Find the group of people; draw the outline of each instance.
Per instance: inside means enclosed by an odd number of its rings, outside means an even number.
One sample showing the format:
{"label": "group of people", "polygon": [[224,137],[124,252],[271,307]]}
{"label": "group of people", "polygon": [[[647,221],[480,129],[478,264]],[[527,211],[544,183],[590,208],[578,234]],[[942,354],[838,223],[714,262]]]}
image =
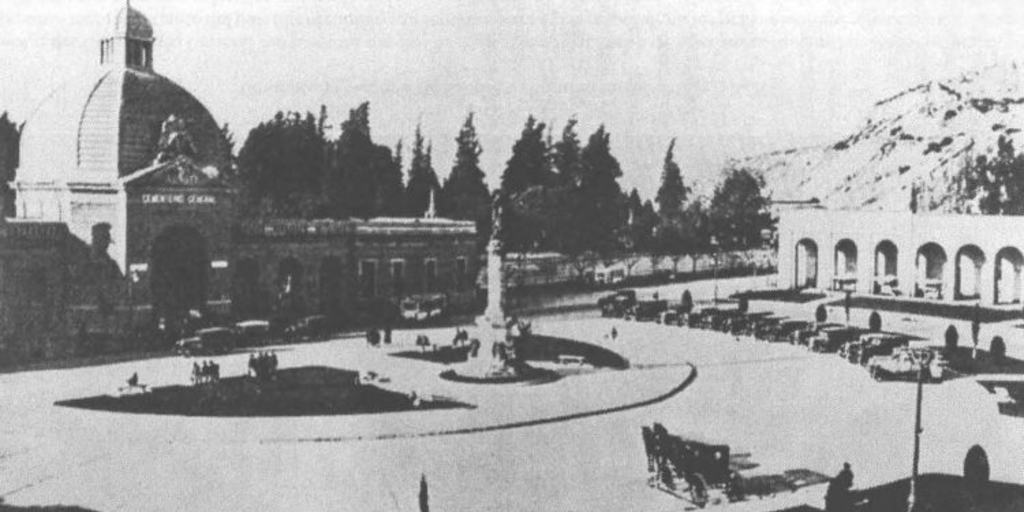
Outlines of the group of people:
{"label": "group of people", "polygon": [[389,326],[382,330],[370,329],[366,331],[366,341],[368,346],[372,347],[376,347],[380,346],[381,342],[385,344],[391,344],[392,340],[392,328]]}
{"label": "group of people", "polygon": [[207,360],[202,362],[202,366],[197,362],[193,362],[192,377],[192,383],[196,385],[208,383],[215,383],[220,381],[220,366],[214,361]]}
{"label": "group of people", "polygon": [[260,380],[268,379],[272,379],[278,367],[278,360],[276,352],[261,352],[255,354],[251,354],[248,363],[248,375]]}

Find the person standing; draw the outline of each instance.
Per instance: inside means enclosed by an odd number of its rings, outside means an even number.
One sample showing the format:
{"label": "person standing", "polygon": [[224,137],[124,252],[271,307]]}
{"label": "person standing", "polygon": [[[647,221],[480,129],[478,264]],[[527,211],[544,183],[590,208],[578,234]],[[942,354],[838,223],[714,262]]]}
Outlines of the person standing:
{"label": "person standing", "polygon": [[842,470],[830,481],[825,498],[825,508],[826,512],[851,512],[853,509],[852,489],[854,476],[850,464],[846,461]]}

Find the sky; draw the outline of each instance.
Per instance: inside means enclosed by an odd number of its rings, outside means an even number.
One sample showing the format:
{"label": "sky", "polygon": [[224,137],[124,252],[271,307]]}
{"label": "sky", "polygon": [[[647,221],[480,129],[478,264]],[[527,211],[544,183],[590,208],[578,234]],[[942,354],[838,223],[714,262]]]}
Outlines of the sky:
{"label": "sky", "polygon": [[[205,104],[218,122],[230,124],[239,148],[252,128],[278,111],[313,111],[326,104],[333,123],[341,123],[350,108],[369,100],[373,140],[391,146],[401,138],[408,144],[418,123],[434,147],[434,165],[442,179],[450,169],[455,150],[454,139],[467,113],[473,111],[483,149],[482,166],[494,186],[529,115],[549,124],[556,139],[569,117],[577,117],[582,140],[604,123],[624,174],[621,184],[651,198],[657,189],[666,147],[676,137],[676,157],[687,181],[713,181],[728,158],[841,140],[867,117],[874,102],[927,80],[945,78],[992,64],[1024,59],[1024,2],[1009,0],[745,0],[549,0],[131,0],[155,25],[155,70],[184,86]],[[98,65],[98,41],[110,32],[113,18],[125,0],[0,0],[0,111],[8,110],[15,120],[29,119],[35,106],[57,85]]]}

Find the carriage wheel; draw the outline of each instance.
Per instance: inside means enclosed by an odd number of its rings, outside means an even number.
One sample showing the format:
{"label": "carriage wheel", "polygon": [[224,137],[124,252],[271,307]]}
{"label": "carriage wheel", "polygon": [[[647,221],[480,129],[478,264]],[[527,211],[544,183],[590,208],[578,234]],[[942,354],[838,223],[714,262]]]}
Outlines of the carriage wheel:
{"label": "carriage wheel", "polygon": [[700,508],[704,508],[709,501],[707,484],[703,476],[698,473],[689,478],[689,491],[691,496],[691,500],[693,504]]}

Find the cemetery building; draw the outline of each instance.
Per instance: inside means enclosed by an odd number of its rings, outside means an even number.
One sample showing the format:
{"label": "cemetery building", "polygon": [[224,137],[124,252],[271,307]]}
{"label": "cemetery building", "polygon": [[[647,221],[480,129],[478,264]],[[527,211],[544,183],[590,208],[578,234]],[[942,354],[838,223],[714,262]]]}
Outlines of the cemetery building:
{"label": "cemetery building", "polygon": [[478,261],[474,222],[434,218],[410,219],[284,220],[238,220],[235,206],[236,188],[223,174],[230,162],[229,148],[214,117],[191,93],[156,71],[156,36],[149,19],[128,4],[117,14],[111,35],[99,43],[99,65],[93,74],[73,80],[54,91],[27,120],[21,136],[19,167],[13,184],[15,218],[0,218],[0,360],[45,357],[89,351],[76,343],[94,334],[116,336],[164,325],[175,318],[194,314],[238,319],[322,315],[350,319],[360,307],[396,301],[414,294],[444,294],[455,307],[473,302]]}

